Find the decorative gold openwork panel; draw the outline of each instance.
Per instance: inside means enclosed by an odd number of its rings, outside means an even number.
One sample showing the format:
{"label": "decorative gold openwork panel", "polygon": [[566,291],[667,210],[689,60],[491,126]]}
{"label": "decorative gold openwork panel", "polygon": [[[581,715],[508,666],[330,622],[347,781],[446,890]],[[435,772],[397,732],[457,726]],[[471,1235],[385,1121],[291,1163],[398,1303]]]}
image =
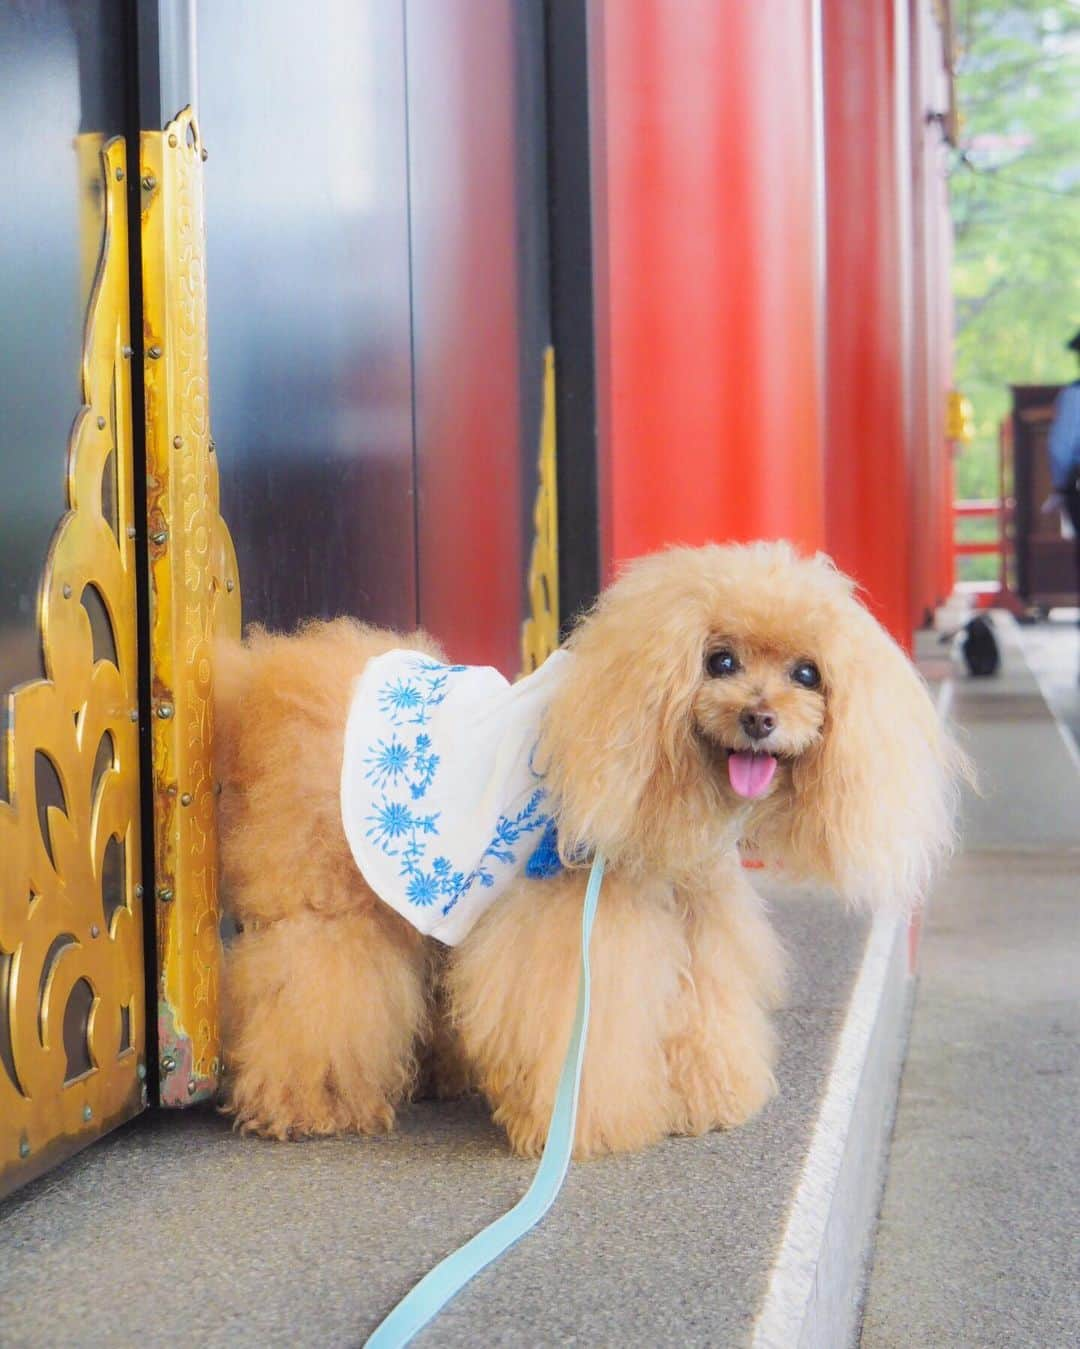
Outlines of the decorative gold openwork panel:
{"label": "decorative gold openwork panel", "polygon": [[538,668],[559,643],[558,532],[558,509],[556,463],[555,368],[553,348],[549,347],[545,350],[543,382],[543,407],[538,469],[538,485],[534,508],[534,535],[528,581],[531,614],[522,627],[522,672],[527,674]]}
{"label": "decorative gold openwork panel", "polygon": [[150,574],[155,862],[159,972],[158,1009],[161,1103],[183,1106],[213,1094],[219,1073],[218,984],[220,956],[215,785],[211,762],[213,727],[213,642],[215,633],[240,635],[240,602],[235,554],[219,509],[218,473],[209,415],[205,255],[202,168],[205,155],[194,113],[188,108],[162,132],[144,133],[141,140],[144,343],[147,444],[147,519]]}
{"label": "decorative gold openwork panel", "polygon": [[0,801],[0,1192],[32,1177],[142,1108],[145,1035],[140,852],[135,570],[125,145],[122,139],[83,136],[75,145],[83,181],[84,284],[89,292],[81,372],[83,405],[75,417],[67,452],[67,507],[51,543],[39,593],[39,621],[46,675],[7,694],[7,802]]}

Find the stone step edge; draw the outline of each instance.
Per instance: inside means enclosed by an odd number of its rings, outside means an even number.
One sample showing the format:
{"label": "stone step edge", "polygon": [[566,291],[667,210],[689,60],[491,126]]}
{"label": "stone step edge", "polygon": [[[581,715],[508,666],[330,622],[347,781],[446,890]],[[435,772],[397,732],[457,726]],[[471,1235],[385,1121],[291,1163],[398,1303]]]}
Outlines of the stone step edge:
{"label": "stone step edge", "polygon": [[[806,1156],[751,1338],[752,1349],[838,1349],[851,1343],[856,1332],[886,1169],[888,1150],[912,1012],[917,925],[895,914],[880,911],[873,920]],[[936,691],[939,714],[947,716],[954,684],[947,678]]]}

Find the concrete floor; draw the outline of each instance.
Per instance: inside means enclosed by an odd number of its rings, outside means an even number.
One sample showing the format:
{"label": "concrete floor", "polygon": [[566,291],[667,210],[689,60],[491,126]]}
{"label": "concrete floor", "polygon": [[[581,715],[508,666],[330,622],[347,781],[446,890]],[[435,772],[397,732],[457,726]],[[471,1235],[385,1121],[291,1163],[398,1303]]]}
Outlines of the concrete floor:
{"label": "concrete floor", "polygon": [[989,794],[970,803],[965,852],[930,907],[923,946],[920,978],[861,1339],[863,1349],[904,1349],[922,1345],[980,1349],[1062,1346],[1080,1344],[1080,1115],[1080,776],[1076,759],[1038,697],[1038,689],[1016,646],[1021,641],[1042,684],[1062,711],[1077,713],[1076,632],[1067,626],[1044,625],[1031,629],[1007,629],[1005,677],[959,685],[955,707]]}
{"label": "concrete floor", "polygon": [[[0,1345],[7,1349],[65,1346],[179,1346],[356,1345],[430,1266],[512,1204],[527,1186],[536,1164],[513,1159],[479,1101],[415,1105],[391,1138],[327,1140],[287,1145],[237,1137],[223,1119],[207,1111],[147,1115],[19,1193],[0,1209]],[[730,1133],[669,1141],[640,1155],[575,1165],[552,1212],[539,1228],[465,1289],[417,1344],[448,1345],[723,1345],[745,1342],[760,1302],[810,1136],[868,927],[832,901],[797,891],[777,905],[776,922],[797,963],[791,1001],[781,1016],[780,1095],[757,1121]]]}

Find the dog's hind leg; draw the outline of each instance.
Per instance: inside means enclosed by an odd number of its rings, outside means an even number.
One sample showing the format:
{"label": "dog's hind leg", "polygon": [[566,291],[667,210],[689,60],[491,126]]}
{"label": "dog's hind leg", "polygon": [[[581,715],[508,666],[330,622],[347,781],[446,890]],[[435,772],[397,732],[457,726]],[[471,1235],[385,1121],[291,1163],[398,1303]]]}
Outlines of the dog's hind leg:
{"label": "dog's hind leg", "polygon": [[415,1076],[417,1048],[426,1026],[426,949],[395,915],[371,909],[329,916],[307,911],[240,933],[227,955],[223,991],[227,1069],[225,1105],[241,1129],[281,1139],[351,1131],[370,1133],[385,1131],[393,1124],[395,1108],[410,1090]]}

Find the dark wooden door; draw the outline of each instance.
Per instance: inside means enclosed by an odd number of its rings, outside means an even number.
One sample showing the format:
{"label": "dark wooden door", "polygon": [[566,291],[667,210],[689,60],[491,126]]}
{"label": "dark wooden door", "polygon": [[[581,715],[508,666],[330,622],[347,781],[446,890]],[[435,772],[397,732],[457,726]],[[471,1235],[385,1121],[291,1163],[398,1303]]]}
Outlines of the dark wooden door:
{"label": "dark wooden door", "polygon": [[1013,386],[1012,441],[1015,502],[1014,531],[1019,593],[1028,604],[1042,608],[1074,604],[1075,589],[1074,546],[1070,538],[1065,537],[1062,514],[1059,510],[1043,511],[1042,506],[1052,491],[1048,450],[1048,438],[1060,386],[1027,386]]}

